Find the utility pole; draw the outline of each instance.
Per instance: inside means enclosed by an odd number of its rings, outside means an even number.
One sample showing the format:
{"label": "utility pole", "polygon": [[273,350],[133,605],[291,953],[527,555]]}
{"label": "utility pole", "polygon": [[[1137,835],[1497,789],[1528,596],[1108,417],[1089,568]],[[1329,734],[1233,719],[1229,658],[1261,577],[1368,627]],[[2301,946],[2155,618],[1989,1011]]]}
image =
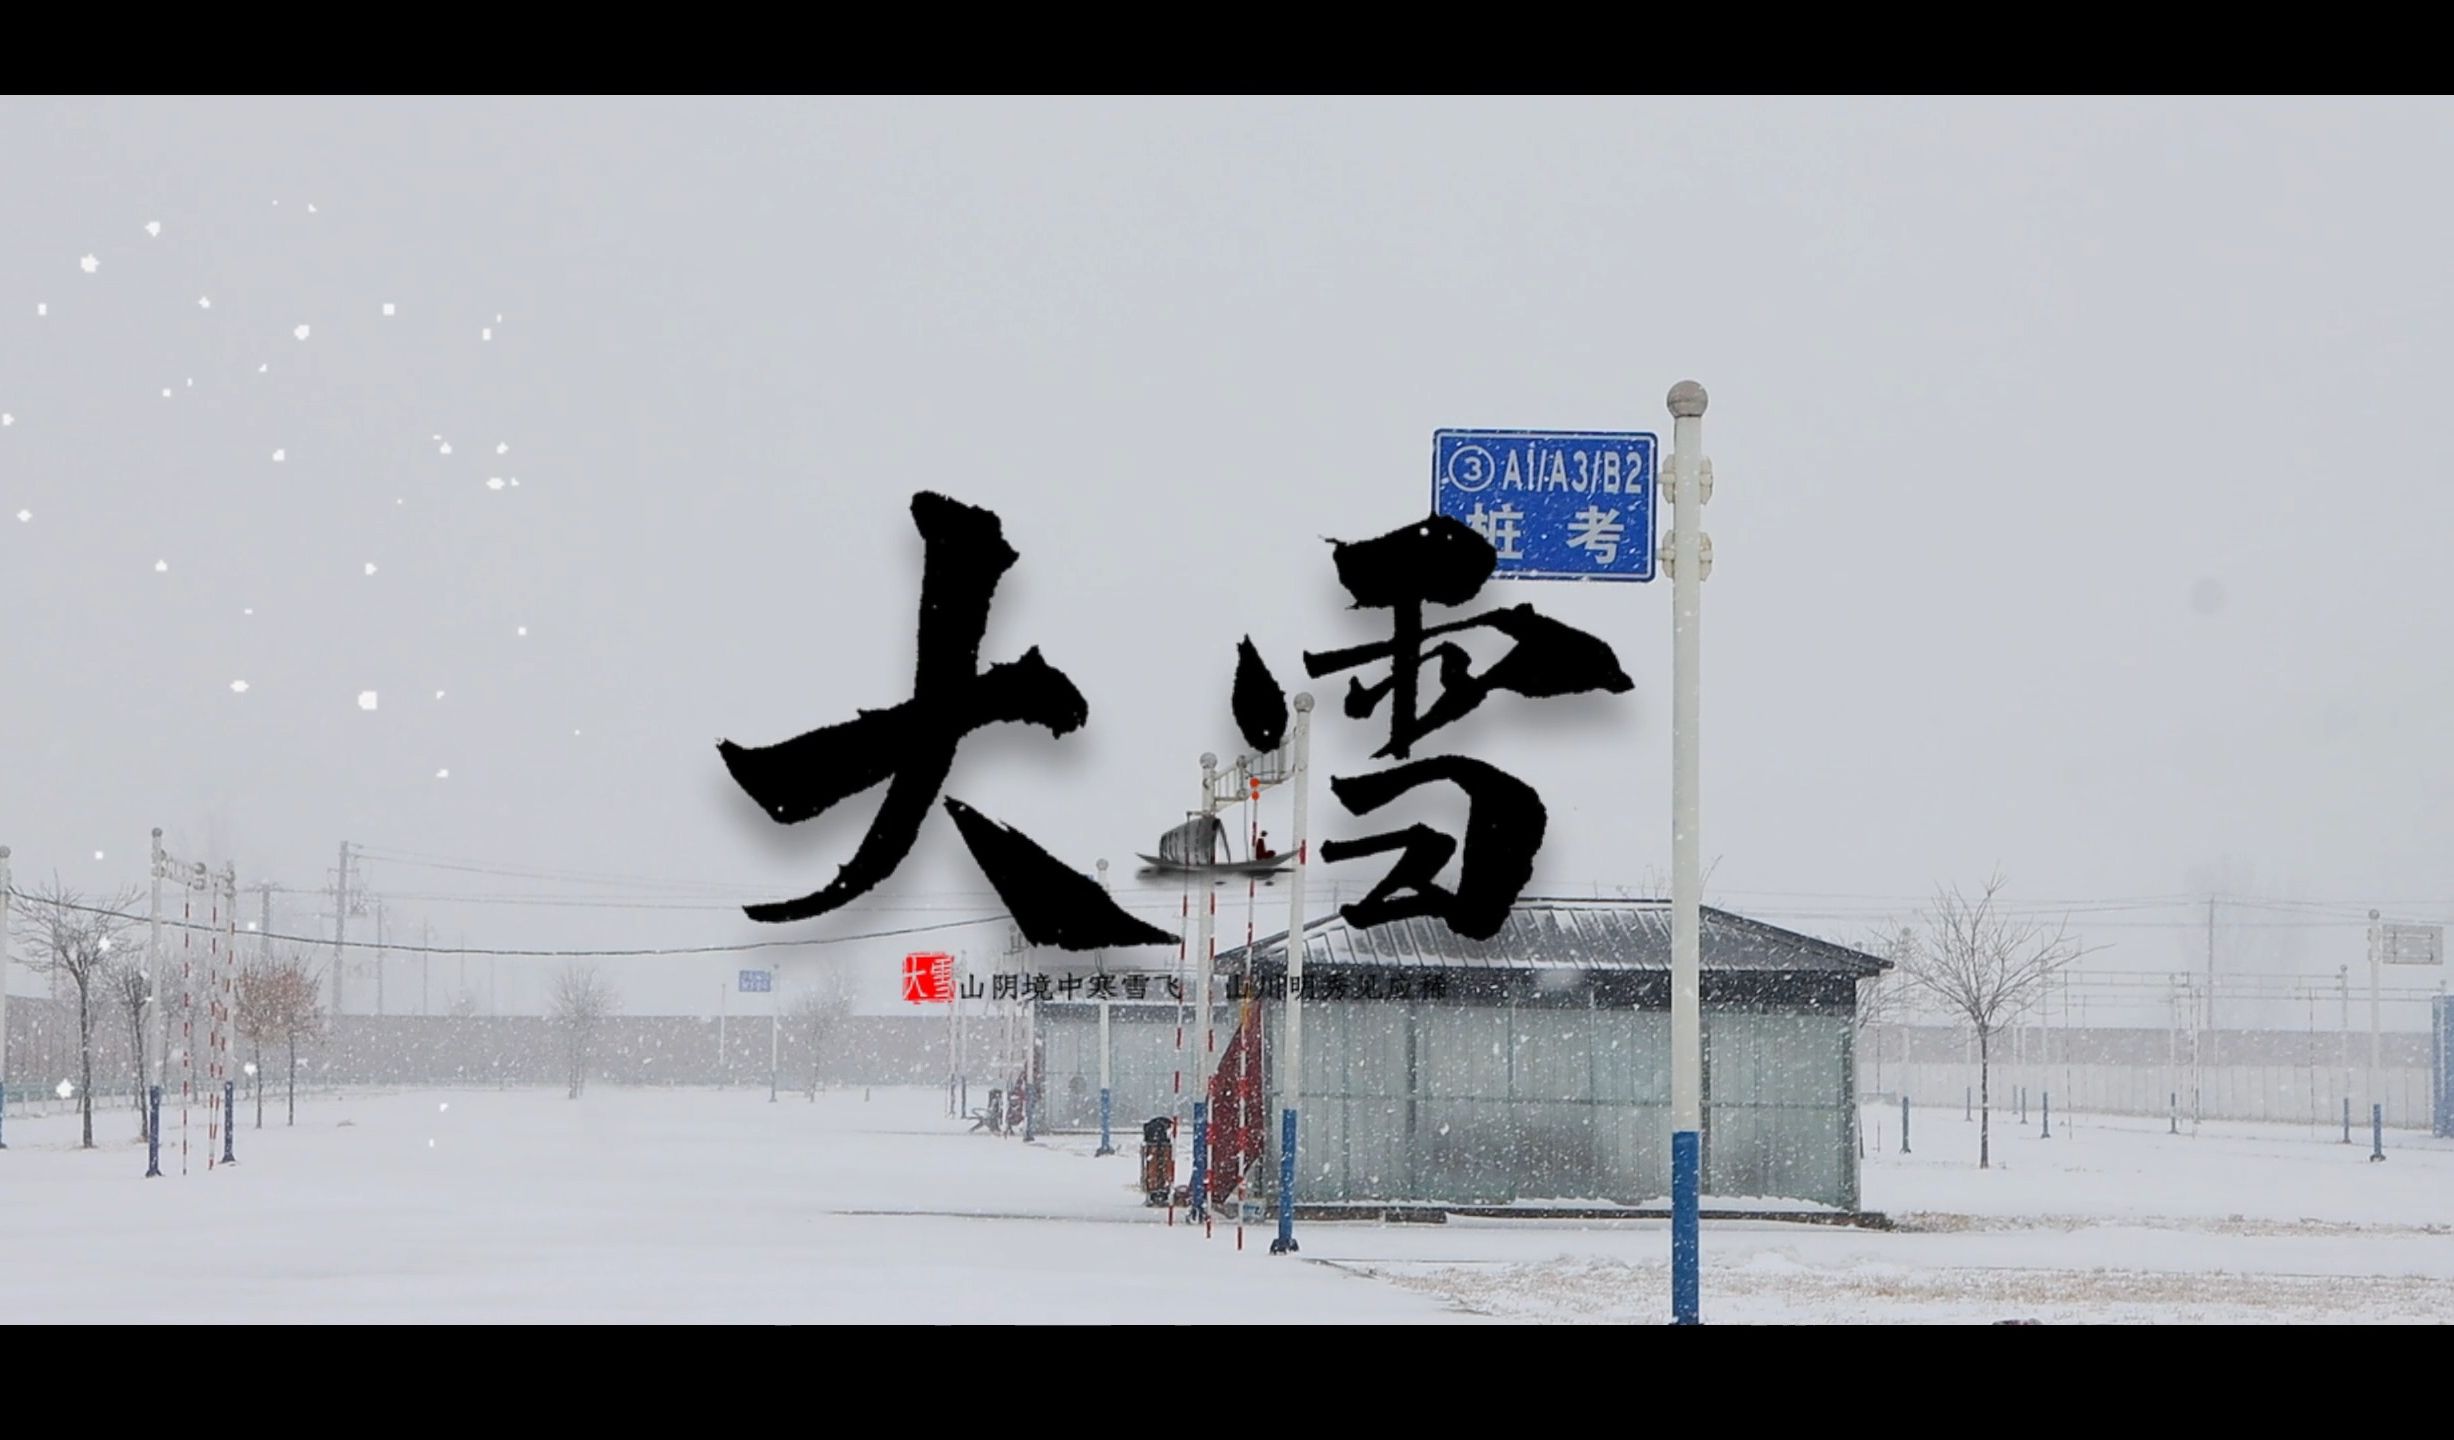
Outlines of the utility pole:
{"label": "utility pole", "polygon": [[2369,912],[2370,1025],[2370,1040],[2366,1098],[2373,1104],[2382,1102],[2379,1084],[2381,1066],[2380,1017],[2381,960],[2384,947],[2382,931],[2379,926],[2380,911],[2373,909]]}
{"label": "utility pole", "polygon": [[385,979],[388,955],[385,945],[384,904],[382,897],[376,896],[373,903],[376,932],[376,956],[375,960],[376,998],[375,1014],[380,1017],[386,1013],[385,994]]}
{"label": "utility pole", "polygon": [[[2181,1075],[2179,1064],[2178,1039],[2182,1015],[2182,991],[2178,975],[2170,983],[2168,1006],[2168,1061],[2169,1109],[2176,1105]],[[2177,1131],[2177,1109],[2170,1116]]]}
{"label": "utility pole", "polygon": [[2339,966],[2339,991],[2341,1003],[2341,1014],[2339,1034],[2339,1061],[2342,1079],[2341,1095],[2346,1105],[2349,1104],[2351,1083],[2348,966]]}
{"label": "utility pole", "polygon": [[335,930],[332,987],[332,1013],[336,1021],[343,1012],[343,975],[346,945],[346,920],[349,913],[348,893],[351,846],[345,841],[339,845],[335,895]]}
{"label": "utility pole", "polygon": [[[0,1123],[5,1121],[7,1069],[7,1030],[6,1025],[7,985],[10,967],[9,916],[11,878],[9,860],[11,852],[8,846],[0,845]],[[0,1135],[0,1149],[5,1149],[4,1135]],[[141,1055],[137,1061],[141,1075],[143,1062]]]}
{"label": "utility pole", "polygon": [[1672,1236],[1671,1283],[1674,1324],[1700,1322],[1700,1218],[1702,1099],[1700,980],[1701,889],[1700,778],[1700,589],[1709,561],[1709,542],[1701,530],[1701,511],[1711,486],[1710,464],[1703,455],[1701,424],[1708,400],[1706,389],[1692,380],[1674,384],[1666,400],[1673,419],[1672,483],[1673,525],[1668,557],[1673,585],[1672,816],[1672,918],[1670,1047]]}
{"label": "utility pole", "polygon": [[259,960],[270,962],[273,926],[272,913],[272,898],[276,887],[273,882],[265,881],[258,884],[260,905],[259,940]]}
{"label": "utility pole", "polygon": [[2216,951],[2215,930],[2216,900],[2212,895],[2208,902],[2207,935],[2207,991],[2204,1004],[2204,1028],[2208,1035],[2208,1064],[2213,1065],[2217,1059],[2216,1020]]}

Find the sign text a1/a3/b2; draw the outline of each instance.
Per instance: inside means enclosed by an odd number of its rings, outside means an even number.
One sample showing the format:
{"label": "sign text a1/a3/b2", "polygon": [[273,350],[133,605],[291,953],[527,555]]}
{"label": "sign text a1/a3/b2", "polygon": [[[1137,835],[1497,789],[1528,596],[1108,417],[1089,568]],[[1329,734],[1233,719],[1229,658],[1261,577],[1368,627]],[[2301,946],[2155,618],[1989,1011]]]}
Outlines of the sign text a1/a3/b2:
{"label": "sign text a1/a3/b2", "polygon": [[1497,558],[1493,579],[1650,581],[1655,573],[1654,523],[1658,438],[1653,433],[1451,429],[1434,432],[1434,512],[1463,522],[1492,544]]}

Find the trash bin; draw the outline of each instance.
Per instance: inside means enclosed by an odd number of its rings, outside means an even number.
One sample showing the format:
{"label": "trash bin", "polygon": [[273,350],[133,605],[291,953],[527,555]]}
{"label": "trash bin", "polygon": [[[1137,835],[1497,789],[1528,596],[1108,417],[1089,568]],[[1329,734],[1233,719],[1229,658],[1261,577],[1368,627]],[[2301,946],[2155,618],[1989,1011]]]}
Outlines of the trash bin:
{"label": "trash bin", "polygon": [[1174,1185],[1173,1119],[1166,1117],[1156,1117],[1144,1123],[1142,1151],[1142,1186],[1148,1206],[1166,1205]]}

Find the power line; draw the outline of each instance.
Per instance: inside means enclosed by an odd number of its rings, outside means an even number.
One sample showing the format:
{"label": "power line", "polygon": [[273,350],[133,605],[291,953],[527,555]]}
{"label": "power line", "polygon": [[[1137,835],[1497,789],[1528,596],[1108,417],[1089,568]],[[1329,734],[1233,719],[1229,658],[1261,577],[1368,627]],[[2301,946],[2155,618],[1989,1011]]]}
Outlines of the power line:
{"label": "power line", "polygon": [[[272,933],[261,938],[318,948],[330,947],[407,954],[520,958],[624,958],[739,953],[771,949],[831,945],[997,923],[1011,919],[1005,914],[994,914],[967,919],[834,936],[668,947],[539,949],[389,944]],[[123,911],[37,896],[12,888],[11,895],[25,902],[124,920],[134,925],[148,918]],[[161,922],[165,929],[213,932],[216,927],[166,919]]]}

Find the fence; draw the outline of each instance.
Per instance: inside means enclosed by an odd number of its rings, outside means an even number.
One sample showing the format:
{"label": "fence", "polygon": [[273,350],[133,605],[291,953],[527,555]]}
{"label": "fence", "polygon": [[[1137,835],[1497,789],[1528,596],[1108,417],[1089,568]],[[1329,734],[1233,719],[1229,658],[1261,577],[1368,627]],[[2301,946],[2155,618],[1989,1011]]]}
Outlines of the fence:
{"label": "fence", "polygon": [[[2382,1104],[2388,1127],[2428,1129],[2435,1096],[2425,1035],[2382,1035],[2374,1095],[2369,1093],[2368,1036],[2338,1032],[2226,1031],[2214,1034],[2138,1029],[2027,1029],[1995,1035],[1990,1044],[1990,1087],[1995,1115],[2017,1112],[2022,1086],[2032,1112],[2050,1091],[2056,1115],[2075,1112],[2162,1116],[2177,1102],[2182,1117],[2340,1126],[2344,1101],[2350,1099],[2356,1125],[2367,1125],[2370,1104]],[[1939,1026],[1883,1026],[1861,1039],[1858,1075],[1861,1094],[1870,1098],[1908,1094],[1916,1103],[1959,1108],[1980,1083],[1973,1041],[1965,1031]]]}

